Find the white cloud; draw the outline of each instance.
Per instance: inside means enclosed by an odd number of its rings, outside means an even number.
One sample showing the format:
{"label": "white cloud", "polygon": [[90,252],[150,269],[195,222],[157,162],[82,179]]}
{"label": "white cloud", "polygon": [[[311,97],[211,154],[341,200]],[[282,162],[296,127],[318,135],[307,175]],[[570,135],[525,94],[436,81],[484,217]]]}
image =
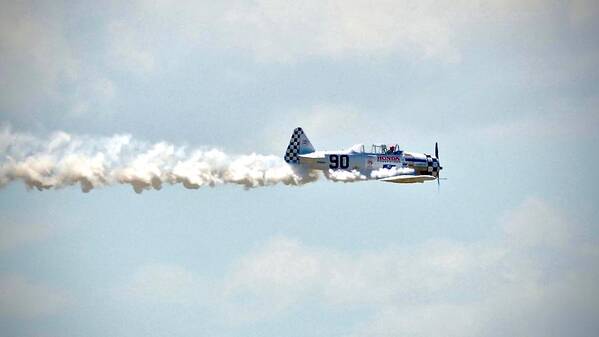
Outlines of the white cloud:
{"label": "white cloud", "polygon": [[60,81],[76,79],[79,75],[79,64],[68,42],[63,33],[63,28],[60,21],[52,19],[52,13],[48,13],[48,18],[43,20],[27,7],[24,2],[16,3],[3,3],[0,15],[0,67],[2,74],[0,78],[0,96],[2,104],[9,111],[26,102],[33,97],[50,97],[57,94],[56,87]]}
{"label": "white cloud", "polygon": [[357,337],[362,336],[390,337],[395,336],[410,336],[414,337],[425,336],[454,336],[458,337],[473,336],[480,336],[480,323],[476,321],[477,313],[470,307],[451,304],[426,304],[422,305],[413,305],[406,307],[387,307],[377,312],[369,323],[359,327],[353,335]]}
{"label": "white cloud", "polygon": [[286,61],[308,56],[341,56],[345,54],[368,55],[384,55],[399,50],[424,56],[437,58],[451,62],[459,58],[458,52],[451,43],[453,31],[446,8],[441,4],[430,2],[412,2],[384,1],[373,4],[368,1],[304,1],[300,3],[264,0],[253,3],[242,3],[227,9],[224,22],[229,26],[236,44],[253,51],[259,58]]}
{"label": "white cloud", "polygon": [[11,221],[0,219],[0,252],[10,250],[24,245],[28,243],[35,242],[45,239],[50,233],[52,228],[50,226],[36,223],[25,223],[19,224]]}
{"label": "white cloud", "polygon": [[569,1],[569,14],[570,20],[573,24],[577,25],[581,25],[589,23],[597,22],[596,20],[599,15],[599,5],[596,1],[592,0],[576,0],[572,1]]}
{"label": "white cloud", "polygon": [[143,303],[201,306],[228,326],[242,327],[246,324],[275,320],[299,307],[310,303],[335,315],[349,308],[359,309],[366,314],[351,327],[353,336],[488,336],[517,335],[536,336],[561,335],[592,336],[598,327],[594,317],[599,310],[599,302],[594,295],[597,291],[599,246],[571,234],[574,226],[563,213],[540,199],[527,199],[503,218],[498,225],[505,230],[499,239],[470,243],[435,240],[404,246],[353,252],[309,246],[285,237],[276,237],[254,249],[231,265],[223,277],[209,282],[195,273],[180,266],[166,265],[149,265],[138,269],[118,294],[139,300]]}
{"label": "white cloud", "polygon": [[[289,1],[259,0],[255,1],[202,2],[192,1],[138,1],[129,16],[110,27],[114,36],[112,48],[131,69],[151,69],[159,54],[165,55],[164,42],[171,48],[215,47],[222,49],[236,49],[250,52],[256,59],[264,61],[293,62],[307,58],[384,57],[399,53],[418,59],[432,59],[444,62],[459,62],[461,55],[461,35],[469,36],[480,27],[486,29],[491,25],[515,25],[540,22],[544,24],[554,18],[550,12],[562,10],[556,6],[549,6],[543,1],[493,1],[484,3],[468,1],[399,1],[385,0],[374,3],[362,0]],[[573,6],[573,17],[580,17],[578,8],[585,6]]]}
{"label": "white cloud", "polygon": [[269,150],[279,153],[281,146],[281,140],[287,141],[294,127],[301,126],[317,150],[346,149],[357,143],[364,143],[368,151],[373,143],[384,142],[399,142],[400,147],[407,146],[405,142],[410,139],[430,139],[438,136],[445,131],[432,128],[429,124],[424,125],[419,118],[406,113],[402,114],[402,118],[390,111],[381,111],[363,110],[353,105],[327,104],[322,103],[285,111],[266,124],[262,132],[264,143],[269,144]]}
{"label": "white cloud", "polygon": [[563,247],[572,241],[571,235],[574,228],[561,214],[541,200],[537,198],[529,198],[523,202],[520,206],[508,214],[503,220],[503,227],[506,235],[506,239],[511,243],[528,247],[542,246],[545,247]]}
{"label": "white cloud", "polygon": [[224,302],[239,316],[245,314],[246,320],[270,318],[308,299],[318,298],[320,304],[334,311],[348,306],[370,308],[374,316],[356,325],[356,336],[426,336],[437,335],[464,336],[525,335],[530,336],[561,335],[572,324],[587,327],[577,330],[576,335],[590,336],[596,324],[588,312],[599,312],[599,302],[592,296],[599,278],[594,259],[598,255],[580,247],[581,242],[571,235],[572,225],[565,216],[541,200],[529,199],[507,215],[501,224],[506,231],[503,239],[470,244],[441,241],[432,241],[411,246],[355,253],[315,248],[284,238],[275,238],[260,249],[240,260],[226,279]]}
{"label": "white cloud", "polygon": [[130,25],[116,22],[108,25],[108,33],[110,37],[110,44],[109,51],[111,55],[111,59],[113,64],[122,69],[130,71],[139,74],[145,74],[154,71],[156,61],[152,53],[141,45],[144,40],[142,32],[136,30]]}
{"label": "white cloud", "polygon": [[[247,53],[259,61],[294,62],[314,58],[336,59],[348,57],[366,59],[392,57],[399,54],[416,59],[431,59],[446,62],[458,62],[463,52],[463,36],[470,38],[474,30],[493,32],[492,25],[500,31],[513,24],[526,23],[516,29],[526,30],[528,24],[533,26],[540,22],[552,28],[561,7],[537,1],[496,1],[485,3],[465,1],[382,1],[372,4],[368,1],[312,0],[301,2],[261,0],[254,2],[138,1],[127,9],[119,5],[119,16],[99,18],[99,26],[86,32],[94,43],[77,43],[81,36],[64,20],[67,10],[59,5],[40,9],[26,3],[3,4],[0,16],[0,69],[4,73],[0,80],[2,108],[15,115],[25,107],[32,109],[47,101],[63,106],[73,117],[110,110],[119,88],[108,71],[123,71],[146,76],[179,62],[186,62],[193,56],[201,60],[203,51],[232,51],[236,54]],[[523,73],[527,81],[540,80],[557,81],[571,78],[573,73],[587,74],[595,65],[597,57],[594,52],[569,55],[577,62],[563,62],[563,58],[547,57],[533,57]],[[576,1],[570,7],[573,21],[590,22],[596,15],[598,6],[589,1]],[[551,34],[552,30],[537,28],[534,41],[545,39],[538,34]],[[539,72],[536,63],[544,64]]]}
{"label": "white cloud", "polygon": [[40,283],[32,282],[19,275],[7,274],[0,274],[0,315],[9,317],[26,318],[56,314],[62,312],[72,301],[64,292],[58,289],[52,288]]}
{"label": "white cloud", "polygon": [[463,273],[473,273],[494,262],[501,255],[493,254],[493,248],[479,253],[480,248],[442,241],[430,241],[419,246],[356,254],[306,247],[297,242],[284,238],[275,238],[258,251],[242,259],[227,280],[226,294],[261,296],[269,303],[280,301],[276,307],[291,305],[307,294],[316,294],[330,305],[367,304],[409,303],[414,300],[428,300],[440,295],[447,289],[455,286]]}
{"label": "white cloud", "polygon": [[500,140],[513,139],[521,142],[524,140],[543,140],[552,138],[563,139],[578,139],[592,137],[596,136],[596,131],[594,126],[599,123],[599,112],[595,109],[598,99],[594,98],[589,100],[579,100],[575,102],[551,102],[543,113],[538,113],[533,116],[517,118],[504,122],[498,122],[484,127],[475,131],[476,136],[482,136],[494,140]]}
{"label": "white cloud", "polygon": [[115,97],[116,93],[116,89],[114,83],[110,80],[106,78],[96,78],[92,84],[92,89],[96,97],[100,98],[104,101],[110,101]]}
{"label": "white cloud", "polygon": [[461,59],[457,37],[471,24],[480,24],[480,20],[492,17],[510,17],[514,8],[523,7],[519,3],[475,5],[467,1],[380,1],[375,4],[364,0],[344,1],[337,0],[319,1],[311,0],[303,2],[260,0],[255,2],[235,1],[219,3],[179,2],[175,5],[169,1],[139,1],[130,18],[113,27],[112,31],[118,32],[117,41],[124,41],[113,45],[113,49],[122,55],[123,60],[138,60],[129,64],[134,68],[156,58],[150,55],[164,53],[158,47],[139,49],[140,45],[150,45],[162,40],[156,36],[168,35],[171,48],[177,46],[176,40],[189,47],[215,47],[225,49],[233,48],[249,51],[256,59],[264,61],[291,62],[314,57],[338,58],[349,57],[385,57],[399,52],[416,58],[432,59],[455,63]]}
{"label": "white cloud", "polygon": [[[327,146],[327,144],[323,144],[322,140],[330,138],[333,129],[336,133],[336,138],[339,142],[334,146],[342,148],[353,145],[350,141],[354,141],[369,130],[371,124],[368,119],[360,115],[357,109],[351,106],[347,106],[324,104],[317,104],[301,109],[295,109],[282,113],[276,118],[269,121],[262,133],[264,138],[264,142],[269,142],[273,151],[280,151],[281,146],[278,140],[283,139],[288,139],[294,127],[300,126],[304,129],[316,148],[319,150],[323,150],[322,146]],[[338,130],[343,130],[343,132],[338,132]]]}
{"label": "white cloud", "polygon": [[87,74],[83,76],[78,84],[78,88],[74,90],[69,94],[64,103],[68,108],[69,116],[74,117],[82,117],[94,113],[97,115],[107,115],[112,113],[111,104],[117,95],[117,88],[114,82],[110,79],[98,74]]}
{"label": "white cloud", "polygon": [[204,292],[203,287],[205,284],[195,275],[181,266],[161,264],[152,264],[143,266],[135,271],[127,282],[125,286],[116,291],[117,297],[126,296],[143,302],[185,304],[196,303]]}
{"label": "white cloud", "polygon": [[224,281],[221,302],[232,317],[235,317],[237,321],[264,319],[279,313],[303,298],[311,287],[316,286],[321,268],[321,261],[315,256],[308,254],[295,242],[284,239],[275,239],[262,250],[241,259],[234,267],[231,273]]}
{"label": "white cloud", "polygon": [[34,6],[25,2],[3,3],[0,12],[0,87],[0,108],[8,114],[30,113],[38,115],[41,105],[46,106],[55,104],[64,108],[59,114],[74,116],[83,115],[88,112],[105,112],[115,96],[116,87],[112,80],[103,75],[98,64],[92,61],[70,36],[64,20],[66,10],[59,5],[47,6]]}

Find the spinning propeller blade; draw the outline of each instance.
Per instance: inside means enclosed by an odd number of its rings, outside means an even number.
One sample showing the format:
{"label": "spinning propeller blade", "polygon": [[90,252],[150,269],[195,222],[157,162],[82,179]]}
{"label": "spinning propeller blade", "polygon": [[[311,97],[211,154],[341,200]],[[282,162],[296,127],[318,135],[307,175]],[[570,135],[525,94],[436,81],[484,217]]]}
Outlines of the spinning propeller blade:
{"label": "spinning propeller blade", "polygon": [[435,145],[435,156],[437,160],[439,167],[437,172],[437,176],[438,190],[439,192],[440,186],[440,170],[441,172],[440,162],[438,161],[439,157],[438,148],[438,142],[436,142]]}

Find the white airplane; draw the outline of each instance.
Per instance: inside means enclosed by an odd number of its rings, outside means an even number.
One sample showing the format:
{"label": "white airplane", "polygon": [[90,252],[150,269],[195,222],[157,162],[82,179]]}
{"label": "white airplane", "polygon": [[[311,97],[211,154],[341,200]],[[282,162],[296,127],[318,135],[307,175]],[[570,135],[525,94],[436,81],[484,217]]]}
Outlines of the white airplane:
{"label": "white airplane", "polygon": [[301,127],[297,127],[293,132],[284,157],[286,162],[293,165],[298,165],[313,170],[321,170],[327,172],[341,170],[359,172],[369,178],[386,182],[401,183],[422,183],[426,181],[437,180],[439,183],[439,174],[442,169],[438,157],[438,145],[435,143],[435,157],[429,154],[409,152],[400,150],[397,144],[388,146],[384,144],[378,145],[373,145],[368,153],[363,144],[357,144],[346,150],[324,151],[316,151]]}

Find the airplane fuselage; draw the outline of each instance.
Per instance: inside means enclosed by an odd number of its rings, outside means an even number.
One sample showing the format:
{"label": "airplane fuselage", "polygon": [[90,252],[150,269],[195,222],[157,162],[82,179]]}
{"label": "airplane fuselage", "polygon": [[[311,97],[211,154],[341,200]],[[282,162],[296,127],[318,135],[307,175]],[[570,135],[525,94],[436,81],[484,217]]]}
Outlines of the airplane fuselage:
{"label": "airplane fuselage", "polygon": [[299,164],[307,166],[311,169],[322,170],[355,170],[363,172],[367,172],[382,169],[412,169],[418,174],[437,176],[440,167],[438,159],[428,154],[423,153],[407,152],[399,151],[395,153],[384,154],[382,153],[360,152],[350,150],[346,151],[317,151],[299,156]]}

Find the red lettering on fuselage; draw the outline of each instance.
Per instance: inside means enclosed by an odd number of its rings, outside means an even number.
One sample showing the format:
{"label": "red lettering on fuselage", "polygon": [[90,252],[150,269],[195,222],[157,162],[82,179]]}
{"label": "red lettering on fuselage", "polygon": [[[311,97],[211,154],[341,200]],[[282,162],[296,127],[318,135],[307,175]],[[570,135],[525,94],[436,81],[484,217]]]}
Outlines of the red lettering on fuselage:
{"label": "red lettering on fuselage", "polygon": [[388,156],[381,155],[377,156],[377,161],[380,162],[401,162],[401,157],[399,156]]}

